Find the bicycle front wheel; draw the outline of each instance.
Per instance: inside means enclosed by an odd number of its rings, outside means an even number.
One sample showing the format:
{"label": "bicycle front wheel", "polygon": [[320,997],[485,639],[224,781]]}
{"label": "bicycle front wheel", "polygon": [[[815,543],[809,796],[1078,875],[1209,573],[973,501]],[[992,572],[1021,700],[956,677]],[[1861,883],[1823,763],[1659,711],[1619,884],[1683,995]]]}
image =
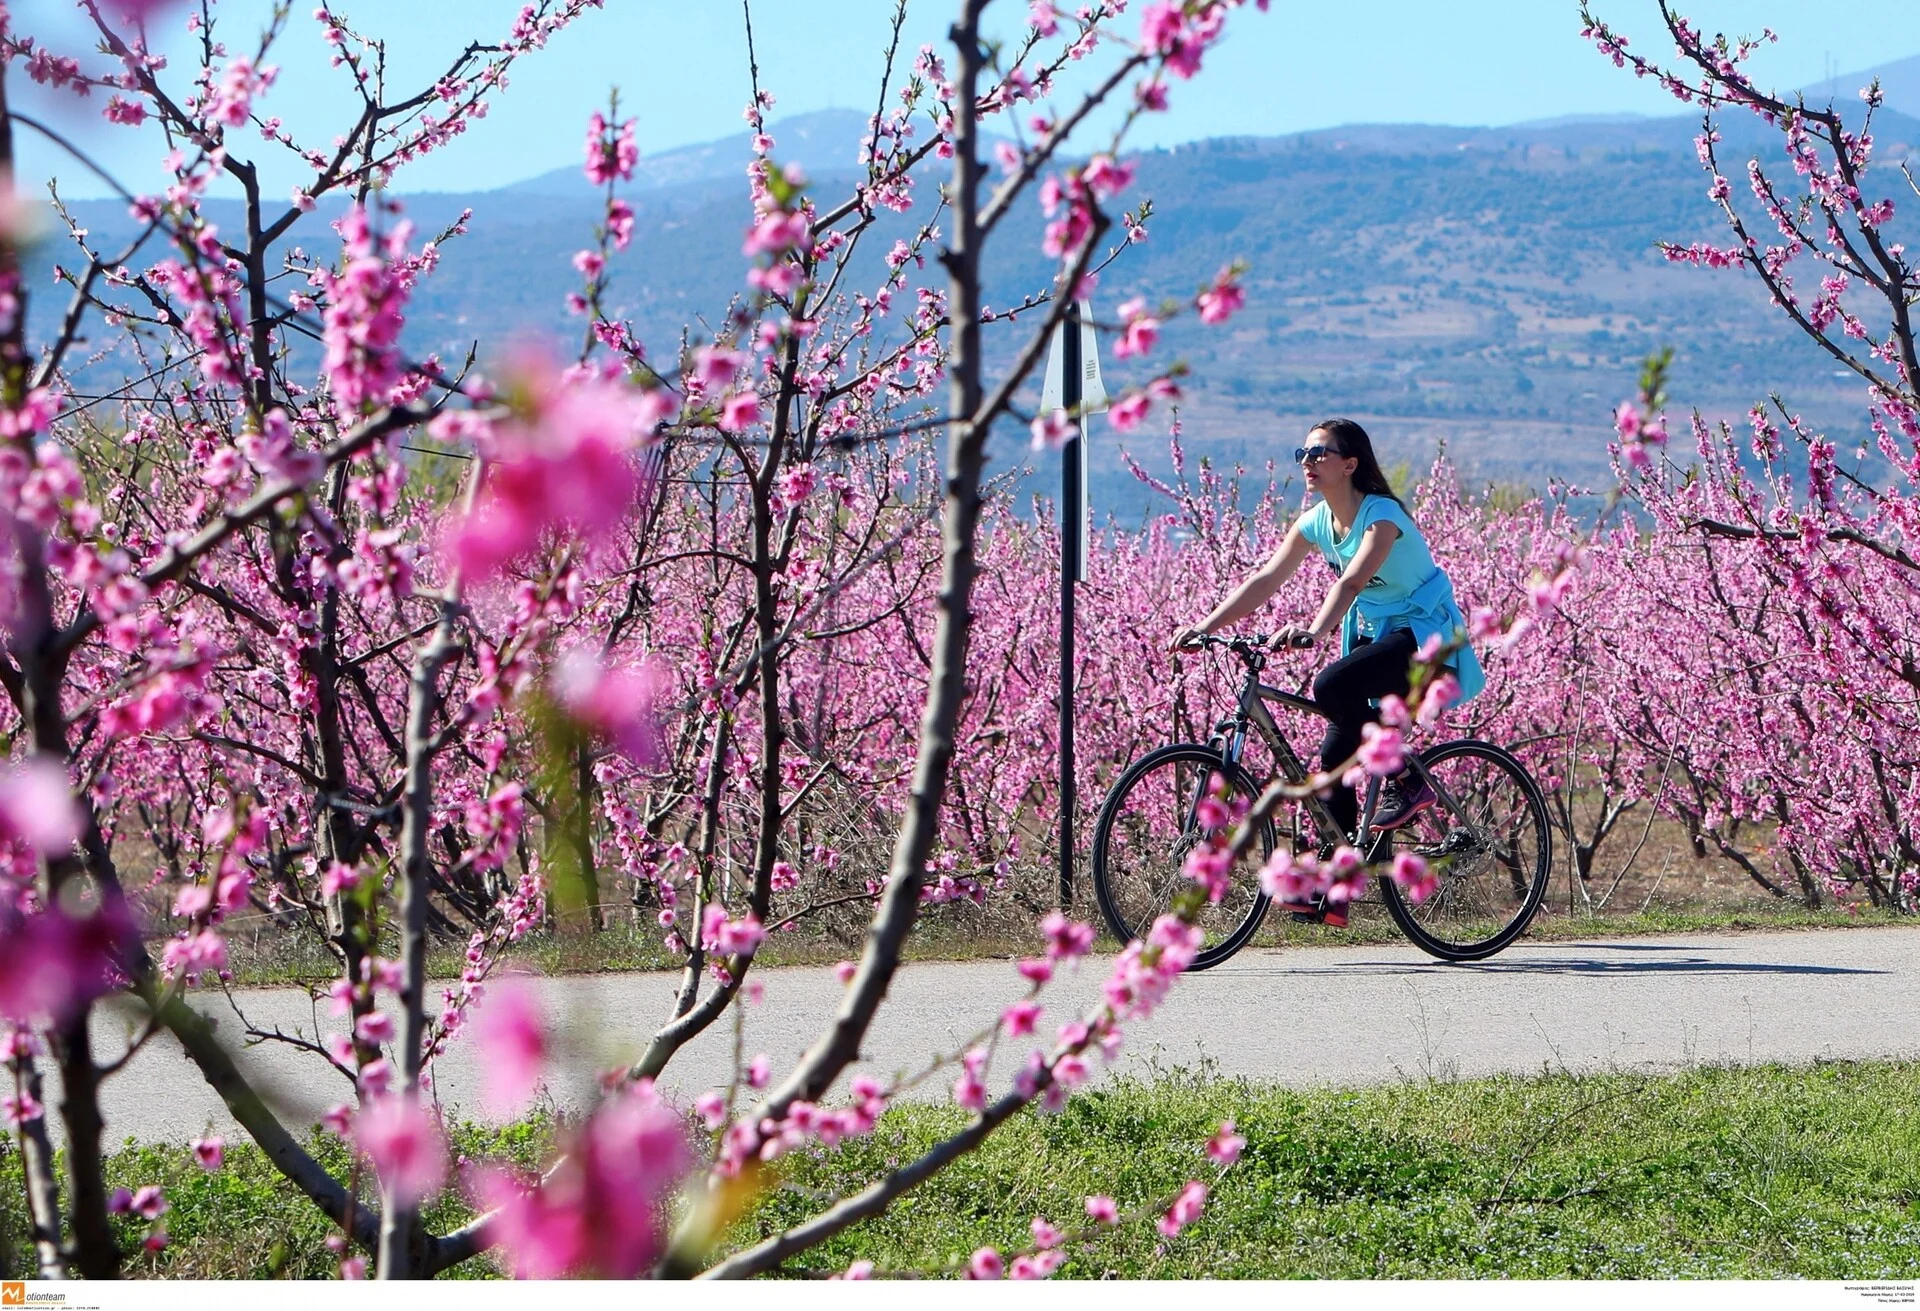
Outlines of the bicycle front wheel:
{"label": "bicycle front wheel", "polygon": [[1532,777],[1511,753],[1482,741],[1459,740],[1432,747],[1419,756],[1442,798],[1392,835],[1392,849],[1422,856],[1438,881],[1432,893],[1416,904],[1390,879],[1381,879],[1383,899],[1400,929],[1421,949],[1444,960],[1481,960],[1505,948],[1524,932],[1548,888],[1552,855],[1551,834],[1545,801]]}
{"label": "bicycle front wheel", "polygon": [[[1144,935],[1188,882],[1183,870],[1186,857],[1205,836],[1195,813],[1200,801],[1211,793],[1229,804],[1256,799],[1260,790],[1245,769],[1225,761],[1219,752],[1197,743],[1162,747],[1135,761],[1117,780],[1104,801],[1095,826],[1092,849],[1093,882],[1101,914],[1122,945]],[[1258,886],[1258,870],[1275,847],[1272,822],[1263,822],[1253,850],[1236,866],[1223,899],[1202,911],[1197,922],[1205,937],[1190,970],[1204,970],[1232,955],[1254,934],[1266,912],[1269,900]]]}

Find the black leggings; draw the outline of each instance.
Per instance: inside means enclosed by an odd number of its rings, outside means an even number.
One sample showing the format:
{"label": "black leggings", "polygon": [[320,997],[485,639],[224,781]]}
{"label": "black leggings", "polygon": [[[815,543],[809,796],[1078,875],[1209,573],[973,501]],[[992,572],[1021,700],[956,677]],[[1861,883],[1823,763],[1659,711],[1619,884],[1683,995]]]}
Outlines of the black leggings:
{"label": "black leggings", "polygon": [[[1406,696],[1410,688],[1409,671],[1417,646],[1411,631],[1397,628],[1377,640],[1360,639],[1350,653],[1327,665],[1314,679],[1313,698],[1331,719],[1321,747],[1322,769],[1329,768],[1350,757],[1361,746],[1363,725],[1378,721],[1379,711],[1371,702],[1388,695]],[[1358,802],[1354,789],[1336,784],[1328,801],[1329,811],[1344,832],[1351,833],[1357,822]]]}

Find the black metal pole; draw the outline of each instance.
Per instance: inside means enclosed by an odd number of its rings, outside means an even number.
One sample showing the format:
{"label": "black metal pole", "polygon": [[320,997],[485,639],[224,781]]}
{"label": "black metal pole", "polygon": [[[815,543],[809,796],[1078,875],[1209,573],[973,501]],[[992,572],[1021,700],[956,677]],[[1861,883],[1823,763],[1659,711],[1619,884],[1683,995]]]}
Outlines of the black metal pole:
{"label": "black metal pole", "polygon": [[1059,728],[1060,752],[1059,875],[1059,907],[1064,913],[1073,907],[1074,865],[1075,759],[1074,751],[1075,581],[1079,566],[1084,518],[1081,466],[1084,456],[1081,438],[1082,364],[1080,312],[1077,300],[1068,306],[1064,324],[1062,404],[1073,420],[1074,430],[1063,449],[1060,662]]}

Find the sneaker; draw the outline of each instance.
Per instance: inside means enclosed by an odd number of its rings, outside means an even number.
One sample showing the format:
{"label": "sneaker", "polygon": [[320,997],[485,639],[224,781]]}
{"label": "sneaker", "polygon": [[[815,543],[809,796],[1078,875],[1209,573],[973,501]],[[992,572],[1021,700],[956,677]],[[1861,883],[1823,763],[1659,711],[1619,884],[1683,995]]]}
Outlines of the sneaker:
{"label": "sneaker", "polygon": [[1333,905],[1319,901],[1303,902],[1282,901],[1277,903],[1280,909],[1288,914],[1295,922],[1321,924],[1333,928],[1346,928],[1348,921],[1348,911],[1345,904]]}
{"label": "sneaker", "polygon": [[1391,831],[1401,828],[1422,811],[1436,805],[1437,795],[1425,777],[1414,778],[1406,773],[1389,780],[1383,785],[1378,810],[1370,825],[1374,831]]}

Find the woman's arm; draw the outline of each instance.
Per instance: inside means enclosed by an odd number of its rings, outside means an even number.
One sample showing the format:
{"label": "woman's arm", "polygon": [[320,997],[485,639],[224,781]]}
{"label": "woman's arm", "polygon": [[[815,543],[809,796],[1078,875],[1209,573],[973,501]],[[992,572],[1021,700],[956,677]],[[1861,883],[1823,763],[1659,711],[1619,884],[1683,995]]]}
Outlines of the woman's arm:
{"label": "woman's arm", "polygon": [[1399,526],[1382,521],[1370,525],[1365,531],[1360,548],[1346,569],[1330,588],[1326,597],[1306,633],[1317,642],[1340,624],[1347,612],[1385,562],[1400,533]]}
{"label": "woman's arm", "polygon": [[1178,649],[1196,636],[1212,633],[1258,610],[1297,570],[1311,549],[1296,520],[1275,552],[1261,568],[1246,579],[1197,624],[1186,626],[1177,631],[1172,642],[1172,649]]}

